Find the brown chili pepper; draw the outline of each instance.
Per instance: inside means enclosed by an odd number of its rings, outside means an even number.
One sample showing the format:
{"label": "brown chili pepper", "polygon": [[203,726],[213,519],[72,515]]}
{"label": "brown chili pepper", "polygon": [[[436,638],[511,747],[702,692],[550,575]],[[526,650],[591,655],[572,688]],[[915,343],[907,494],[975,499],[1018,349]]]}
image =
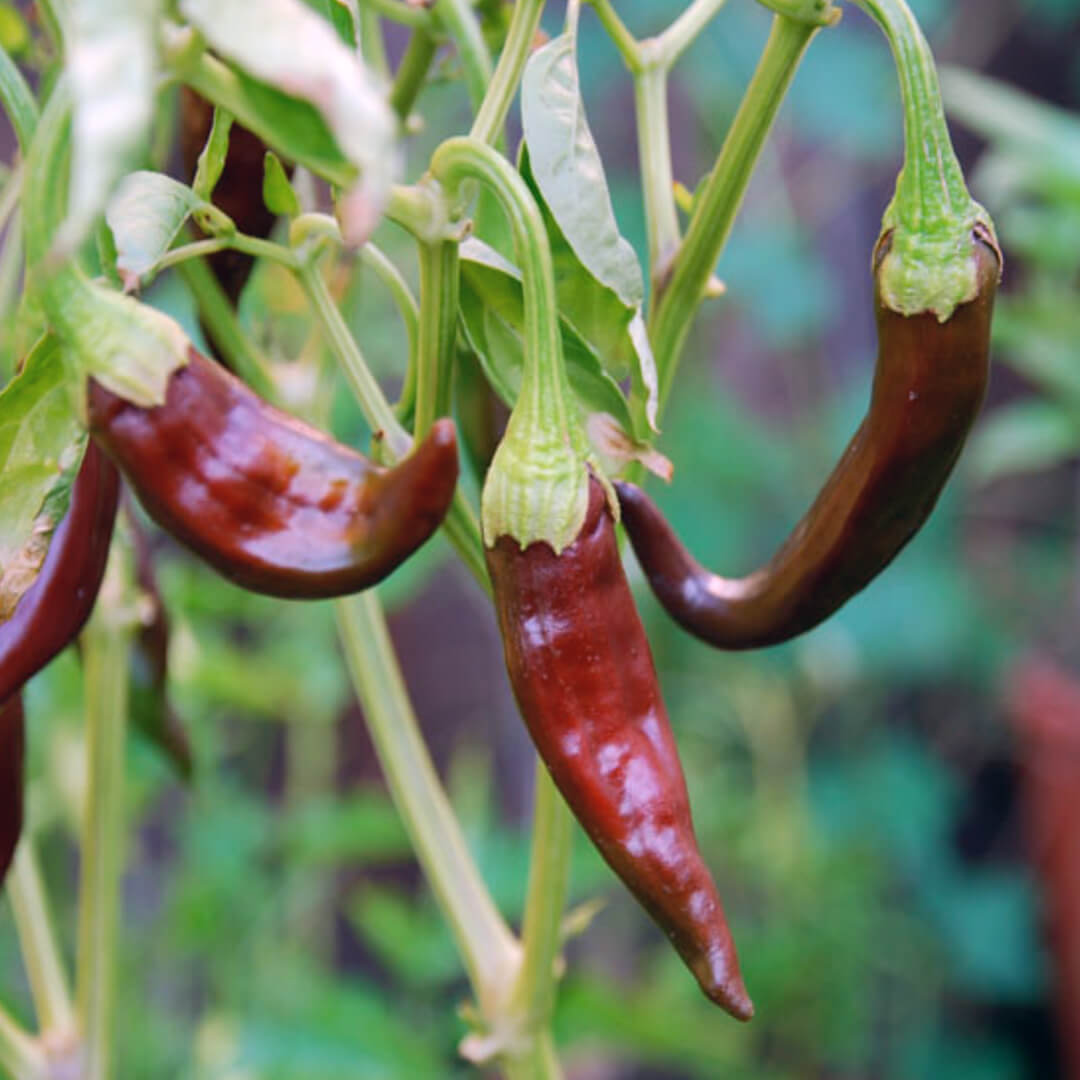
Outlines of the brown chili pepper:
{"label": "brown chili pepper", "polygon": [[359,591],[379,582],[428,539],[441,522],[452,500],[459,468],[453,421],[440,419],[411,455],[392,469],[379,468],[359,454],[267,404],[228,372],[191,349],[188,364],[170,376],[165,404],[151,409],[135,406],[91,380],[88,395],[91,435],[120,467],[151,517],[233,582],[258,593],[297,599],[327,598]]}
{"label": "brown chili pepper", "polygon": [[[930,312],[907,317],[886,308],[878,292],[875,300],[879,348],[869,412],[810,509],[766,566],[741,579],[722,578],[703,568],[686,550],[653,502],[636,485],[616,483],[625,527],[645,575],[667,612],[691,634],[721,649],[749,649],[783,642],[820,624],[882,571],[897,555],[928,518],[954,466],[984,398],[987,382],[991,314],[1002,263],[996,249],[976,232],[972,246],[977,265],[977,294],[942,323]],[[877,268],[888,251],[888,236],[877,253]]]}
{"label": "brown chili pepper", "polygon": [[91,442],[88,446],[73,486],[68,512],[55,531],[36,580],[19,601],[12,616],[0,626],[0,701],[6,701],[78,635],[91,613],[104,574],[116,516],[120,478],[113,463]]}
{"label": "brown chili pepper", "polygon": [[24,759],[25,726],[21,692],[16,692],[0,705],[0,886],[4,882],[15,852],[21,832],[23,820]]}
{"label": "brown chili pepper", "polygon": [[754,1013],[740,974],[736,954],[717,891],[696,844],[685,782],[644,630],[619,558],[613,522],[601,483],[591,478],[587,516],[578,538],[558,555],[543,541],[522,548],[512,537],[502,536],[486,553],[511,684],[533,740],[558,789],[605,859],[671,940],[708,997],[741,1020]]}

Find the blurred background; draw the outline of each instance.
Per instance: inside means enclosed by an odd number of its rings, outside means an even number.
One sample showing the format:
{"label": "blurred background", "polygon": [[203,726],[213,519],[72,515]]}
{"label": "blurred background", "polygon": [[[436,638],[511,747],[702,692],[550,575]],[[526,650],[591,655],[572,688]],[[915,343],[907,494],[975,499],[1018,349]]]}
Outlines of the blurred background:
{"label": "blurred background", "polygon": [[[665,1078],[1042,1080],[1080,1076],[1080,593],[1077,533],[1080,443],[1080,4],[1075,0],[911,0],[943,66],[954,137],[974,193],[993,213],[1007,257],[988,406],[935,515],[886,573],[819,630],[789,645],[746,655],[709,651],[674,627],[643,588],[638,591],[688,775],[701,847],[720,884],[758,1016],[742,1027],[715,1010],[578,832],[571,891],[584,930],[570,942],[554,1027],[568,1076],[580,1080]],[[150,541],[172,624],[168,694],[194,748],[195,779],[184,785],[153,746],[133,736],[129,747],[131,824],[121,956],[117,1076],[235,1080],[473,1076],[456,1054],[468,984],[384,787],[340,658],[330,606],[260,600],[222,582],[157,532]],[[653,491],[693,551],[709,566],[737,575],[764,561],[809,504],[866,408],[875,349],[869,258],[900,161],[901,123],[892,58],[871,22],[847,3],[842,25],[817,37],[793,86],[719,270],[728,291],[697,320],[659,444],[676,465],[673,485]],[[521,918],[534,758],[508,689],[490,607],[438,540],[382,589],[416,708],[484,876],[507,917]],[[30,684],[30,818],[61,937],[73,955],[81,772],[81,672],[71,651]],[[691,190],[712,163],[768,32],[769,13],[749,0],[731,0],[676,71],[670,95],[676,177]],[[582,15],[581,66],[590,118],[609,173],[621,227],[645,257],[630,81],[589,8]],[[275,273],[259,270],[241,299],[242,318],[268,353],[286,362],[313,348],[300,294]],[[364,351],[391,388],[401,377],[406,335],[376,279],[360,270],[341,279],[342,302]],[[413,177],[440,136],[467,128],[468,106],[449,55],[418,103],[427,125],[409,144]],[[4,1003],[29,1024],[33,1014],[8,908],[0,906],[0,984]],[[621,0],[618,11],[638,37],[662,29],[678,5]],[[198,332],[191,299],[179,278],[161,279],[150,296]],[[0,3],[0,28],[13,51],[34,49],[16,5]],[[334,399],[334,432],[362,441],[363,425],[343,389]],[[406,238],[384,226],[378,239],[415,281],[415,261]],[[388,26],[390,55],[400,55],[404,36]],[[561,5],[553,4],[544,25],[557,30]],[[162,102],[164,133],[175,104]]]}

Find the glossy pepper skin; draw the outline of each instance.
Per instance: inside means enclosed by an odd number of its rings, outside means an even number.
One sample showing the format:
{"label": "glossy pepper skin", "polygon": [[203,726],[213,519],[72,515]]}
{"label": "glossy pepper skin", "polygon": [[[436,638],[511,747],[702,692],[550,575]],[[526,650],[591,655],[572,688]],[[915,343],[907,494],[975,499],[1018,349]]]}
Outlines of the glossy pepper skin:
{"label": "glossy pepper skin", "polygon": [[[976,234],[972,243],[977,266],[978,294],[942,323],[930,312],[908,317],[886,309],[878,294],[875,301],[879,349],[869,411],[812,506],[767,565],[744,578],[730,579],[713,574],[693,558],[646,494],[631,483],[616,483],[624,524],[646,578],[668,613],[691,634],[721,649],[749,649],[784,642],[820,624],[865,586],[891,562],[928,518],[953,468],[982,403],[988,379],[991,314],[1001,267],[999,254]],[[878,266],[887,249],[887,237],[877,257]]]}
{"label": "glossy pepper skin", "polygon": [[12,861],[22,828],[23,818],[24,758],[25,727],[21,692],[17,692],[0,705],[0,886],[2,886]]}
{"label": "glossy pepper skin", "polygon": [[116,517],[119,492],[119,476],[113,463],[90,441],[74,482],[67,514],[56,529],[36,580],[20,599],[11,618],[0,625],[0,702],[8,699],[79,634],[90,615],[103,578]]}
{"label": "glossy pepper skin", "polygon": [[91,381],[87,392],[91,435],[119,466],[151,517],[226,577],[251,591],[287,598],[312,599],[350,594],[378,583],[427,540],[442,521],[453,497],[459,469],[453,422],[440,419],[413,453],[394,468],[379,468],[359,454],[267,404],[228,372],[191,349],[188,364],[172,374],[163,406],[139,408]]}
{"label": "glossy pepper skin", "polygon": [[510,681],[530,734],[558,789],[606,861],[669,937],[708,997],[739,1019],[748,1020],[754,1011],[741,978],[735,950],[716,888],[696,844],[685,781],[647,641],[620,559],[613,522],[601,484],[592,478],[586,522],[576,540],[557,557],[549,545],[539,541],[522,550],[515,540],[503,535],[486,553]]}

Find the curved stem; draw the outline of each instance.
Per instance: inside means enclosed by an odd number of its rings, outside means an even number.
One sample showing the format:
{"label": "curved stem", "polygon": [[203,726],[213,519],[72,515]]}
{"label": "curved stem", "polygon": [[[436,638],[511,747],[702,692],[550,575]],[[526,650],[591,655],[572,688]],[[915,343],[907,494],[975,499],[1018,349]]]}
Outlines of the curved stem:
{"label": "curved stem", "polygon": [[454,934],[480,1007],[488,1017],[497,1014],[519,962],[519,946],[496,909],[474,863],[422,739],[375,588],[334,603],[345,658],[387,783],[433,892]]}
{"label": "curved stem", "polygon": [[377,14],[406,26],[414,28],[431,29],[431,18],[429,10],[425,7],[408,3],[407,0],[362,0],[361,7],[369,8]]}
{"label": "curved stem", "polygon": [[712,171],[700,195],[682,245],[674,261],[671,277],[653,308],[650,333],[659,374],[661,411],[669,394],[680,355],[695,314],[726,241],[758,157],[798,65],[817,28],[776,15],[766,46]]}
{"label": "curved stem", "polygon": [[[382,29],[377,9],[367,4],[361,4],[357,29],[361,54],[366,64],[385,82],[390,82],[390,71]],[[426,11],[419,11],[426,17]]]}
{"label": "curved stem", "polygon": [[694,0],[669,26],[666,30],[655,39],[656,50],[663,59],[664,66],[669,70],[703,30],[727,0]]}
{"label": "curved stem", "polygon": [[420,275],[420,313],[414,437],[419,440],[430,430],[435,420],[450,413],[453,369],[456,351],[459,275],[457,242],[448,240],[435,244],[420,244],[419,249]]}
{"label": "curved stem", "polygon": [[64,1038],[77,1031],[77,1021],[66,975],[51,917],[46,893],[34,851],[32,837],[26,834],[20,843],[6,884],[40,1029],[45,1036]]}
{"label": "curved stem", "polygon": [[487,87],[470,133],[472,137],[493,145],[502,133],[508,111],[520,84],[522,74],[540,22],[545,0],[515,0],[511,22],[499,61]]}
{"label": "curved stem", "polygon": [[128,671],[131,642],[137,617],[130,593],[131,581],[127,553],[122,543],[114,543],[99,600],[84,640],[88,786],[81,847],[82,865],[80,882],[77,981],[78,1010],[84,1042],[84,1080],[105,1080],[110,1076],[114,1010],[117,937],[120,909],[120,880],[122,876],[125,797],[124,752],[128,699]]}
{"label": "curved stem", "polygon": [[644,65],[639,44],[619,17],[610,0],[589,0],[598,17],[621,56],[628,70],[635,75],[641,71]]}

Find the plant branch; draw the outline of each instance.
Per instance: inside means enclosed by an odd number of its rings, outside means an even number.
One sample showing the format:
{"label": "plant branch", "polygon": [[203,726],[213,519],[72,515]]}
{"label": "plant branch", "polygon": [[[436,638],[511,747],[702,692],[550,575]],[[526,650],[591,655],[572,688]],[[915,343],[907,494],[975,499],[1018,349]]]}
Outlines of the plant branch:
{"label": "plant branch", "polygon": [[40,1042],[24,1030],[11,1016],[6,1010],[0,1007],[0,1066],[11,1076],[20,1080],[49,1080],[48,1062],[43,1047]]}
{"label": "plant branch", "polygon": [[694,0],[655,40],[656,49],[665,67],[669,70],[699,35],[727,0]]}
{"label": "plant branch", "polygon": [[619,52],[627,68],[632,74],[636,75],[645,67],[639,44],[617,14],[610,0],[589,0],[604,28]]}
{"label": "plant branch", "polygon": [[68,982],[49,910],[48,901],[30,835],[25,835],[19,844],[6,886],[12,909],[40,1030],[49,1038],[67,1039],[77,1032],[78,1026]]}
{"label": "plant branch", "polygon": [[520,948],[494,905],[473,860],[422,739],[375,588],[335,602],[338,626],[347,664],[386,780],[430,885],[454,935],[478,1001],[485,1015],[497,1015],[519,963]]}
{"label": "plant branch", "polygon": [[414,427],[414,438],[419,439],[424,437],[438,418],[450,414],[453,370],[456,353],[459,274],[457,241],[448,240],[433,244],[420,244],[419,249],[420,273],[420,312],[418,357]]}
{"label": "plant branch", "polygon": [[10,121],[15,132],[21,152],[25,156],[37,125],[39,114],[36,100],[25,79],[6,50],[0,47],[0,102]]}
{"label": "plant branch", "polygon": [[124,751],[128,701],[128,673],[131,641],[137,621],[128,550],[122,540],[113,544],[103,586],[84,641],[88,782],[81,851],[83,861],[80,881],[77,998],[84,1044],[83,1080],[105,1080],[112,1075],[111,1060],[121,877],[123,866],[125,792],[124,777]]}
{"label": "plant branch", "polygon": [[492,61],[477,18],[469,0],[436,0],[433,11],[436,18],[456,44],[462,63],[466,88],[473,109],[479,109],[492,78]]}
{"label": "plant branch", "polygon": [[424,83],[437,51],[437,43],[428,26],[414,30],[409,40],[395,75],[388,102],[403,124],[408,118]]}
{"label": "plant branch", "polygon": [[544,0],[516,0],[506,40],[496,68],[488,85],[470,133],[472,137],[492,145],[499,139],[512,102],[518,90],[524,68],[539,25],[544,6]]}
{"label": "plant branch", "polygon": [[682,349],[694,317],[728,237],[754,167],[798,65],[818,27],[776,15],[766,46],[712,171],[703,188],[680,249],[673,263],[672,273],[653,308],[650,333],[659,374],[661,411],[669,394]]}
{"label": "plant branch", "polygon": [[652,294],[655,298],[668,265],[678,249],[680,242],[680,228],[675,200],[668,116],[667,85],[667,71],[661,64],[641,68],[634,78],[639,164],[641,173],[646,227],[648,242],[650,276],[653,283]]}

